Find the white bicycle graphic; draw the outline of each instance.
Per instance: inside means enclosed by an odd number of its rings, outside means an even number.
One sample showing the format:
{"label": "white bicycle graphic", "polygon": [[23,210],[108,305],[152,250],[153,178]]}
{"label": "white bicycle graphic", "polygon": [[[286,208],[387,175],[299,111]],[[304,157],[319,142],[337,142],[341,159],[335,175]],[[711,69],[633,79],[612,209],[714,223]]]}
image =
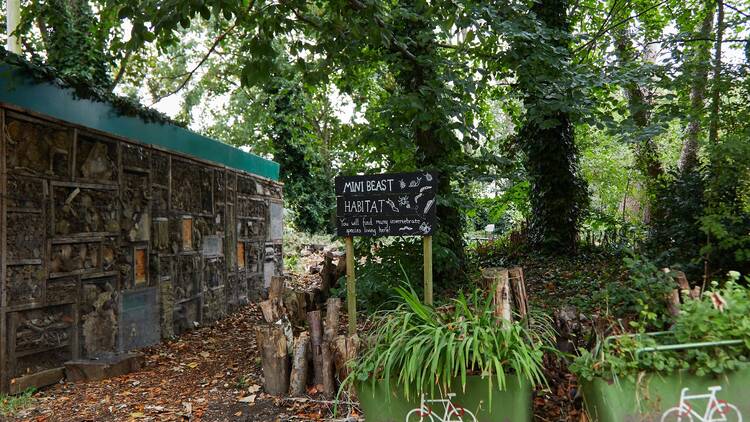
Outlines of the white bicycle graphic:
{"label": "white bicycle graphic", "polygon": [[[669,409],[662,415],[661,422],[684,422],[682,421],[692,422],[695,417],[698,421],[705,422],[742,422],[742,416],[737,407],[723,400],[716,399],[716,393],[721,390],[721,386],[708,387],[709,394],[687,395],[689,388],[683,388],[681,392],[680,403],[675,407]],[[693,400],[706,400],[707,398],[708,402],[704,414],[702,415],[695,411],[688,401]]]}
{"label": "white bicycle graphic", "polygon": [[[421,395],[420,407],[414,409],[409,412],[406,417],[406,422],[423,422],[427,421],[436,422],[477,422],[476,418],[473,413],[468,410],[453,403],[450,399],[456,395],[453,393],[448,393],[446,399],[425,400],[425,394]],[[442,417],[438,416],[428,404],[438,404],[444,406],[444,412]]]}

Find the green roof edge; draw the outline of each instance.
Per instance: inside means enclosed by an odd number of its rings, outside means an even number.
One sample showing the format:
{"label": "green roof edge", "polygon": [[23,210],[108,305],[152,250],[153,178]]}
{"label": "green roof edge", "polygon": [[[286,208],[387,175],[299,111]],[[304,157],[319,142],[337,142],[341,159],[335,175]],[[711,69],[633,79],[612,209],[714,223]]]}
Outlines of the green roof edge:
{"label": "green roof edge", "polygon": [[141,118],[123,115],[109,103],[76,97],[72,88],[61,87],[49,82],[37,81],[18,67],[5,63],[0,63],[0,102],[6,103],[62,120],[134,140],[144,144],[153,145],[250,173],[273,180],[279,180],[279,164],[175,125],[166,123],[148,122]]}

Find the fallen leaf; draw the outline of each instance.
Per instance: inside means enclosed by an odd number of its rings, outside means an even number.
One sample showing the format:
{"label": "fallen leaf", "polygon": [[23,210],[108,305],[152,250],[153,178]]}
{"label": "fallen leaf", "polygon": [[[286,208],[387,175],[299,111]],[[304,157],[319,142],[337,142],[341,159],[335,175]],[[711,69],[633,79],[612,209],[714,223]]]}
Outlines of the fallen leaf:
{"label": "fallen leaf", "polygon": [[145,417],[144,413],[140,412],[134,412],[130,414],[130,417],[135,419],[136,418],[141,418]]}
{"label": "fallen leaf", "polygon": [[196,362],[191,362],[186,365],[192,369],[194,369],[198,367],[200,365]]}
{"label": "fallen leaf", "polygon": [[239,400],[239,402],[246,403],[254,403],[256,396],[255,394],[251,394],[250,396],[244,397]]}
{"label": "fallen leaf", "polygon": [[210,357],[210,353],[205,351],[199,353],[203,358],[207,358]]}
{"label": "fallen leaf", "polygon": [[242,412],[240,411],[239,411],[234,414],[234,415],[240,417],[238,416],[242,416]]}
{"label": "fallen leaf", "polygon": [[248,392],[252,394],[257,392],[260,391],[261,387],[262,386],[258,385],[255,384],[248,387]]}

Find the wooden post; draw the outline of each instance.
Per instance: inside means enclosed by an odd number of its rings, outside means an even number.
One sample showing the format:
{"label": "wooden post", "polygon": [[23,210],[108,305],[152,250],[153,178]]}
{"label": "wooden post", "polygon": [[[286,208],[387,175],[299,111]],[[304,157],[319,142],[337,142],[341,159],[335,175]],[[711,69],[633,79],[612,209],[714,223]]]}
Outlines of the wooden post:
{"label": "wooden post", "polygon": [[346,251],[347,290],[347,299],[348,321],[348,329],[349,335],[354,335],[357,331],[356,295],[355,282],[354,254],[353,241],[353,237],[345,237]]}
{"label": "wooden post", "polygon": [[433,282],[432,259],[432,236],[423,236],[424,270],[424,300],[426,305],[433,305]]}

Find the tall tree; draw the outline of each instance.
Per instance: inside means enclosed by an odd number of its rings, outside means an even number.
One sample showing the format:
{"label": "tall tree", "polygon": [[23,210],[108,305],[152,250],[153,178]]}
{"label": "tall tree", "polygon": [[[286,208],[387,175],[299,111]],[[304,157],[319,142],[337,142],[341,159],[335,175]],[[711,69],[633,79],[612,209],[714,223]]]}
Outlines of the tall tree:
{"label": "tall tree", "polygon": [[707,1],[700,12],[700,26],[695,34],[696,42],[690,43],[689,52],[689,59],[685,62],[684,70],[690,81],[690,92],[689,96],[690,102],[688,113],[688,123],[679,162],[679,168],[682,173],[689,173],[695,169],[699,163],[698,155],[700,146],[700,138],[702,130],[702,124],[705,114],[705,100],[710,64],[710,39],[713,27],[715,3]]}
{"label": "tall tree", "polygon": [[[588,200],[586,183],[579,174],[578,153],[575,143],[573,124],[569,111],[556,91],[561,86],[567,86],[571,71],[570,32],[566,0],[543,0],[534,4],[532,11],[539,19],[546,37],[541,37],[538,43],[519,45],[521,55],[526,55],[517,71],[519,88],[524,92],[524,105],[526,109],[526,121],[519,134],[525,156],[525,165],[532,188],[530,196],[532,211],[529,229],[531,243],[550,251],[565,252],[574,250],[580,222]],[[548,43],[540,45],[546,38]]]}

